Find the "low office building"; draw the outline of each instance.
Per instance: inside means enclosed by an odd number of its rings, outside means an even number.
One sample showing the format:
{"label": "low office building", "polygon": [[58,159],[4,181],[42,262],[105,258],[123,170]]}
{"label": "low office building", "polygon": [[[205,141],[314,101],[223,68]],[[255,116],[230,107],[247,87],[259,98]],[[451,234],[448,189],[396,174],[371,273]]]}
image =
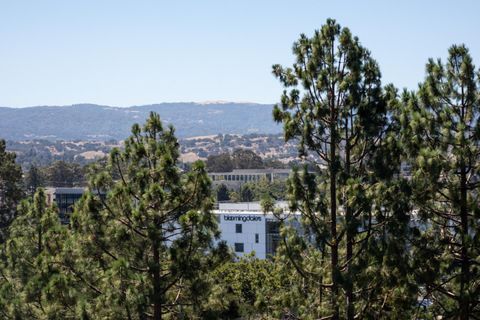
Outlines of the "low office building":
{"label": "low office building", "polygon": [[59,212],[59,217],[62,224],[68,224],[70,215],[73,211],[74,205],[82,196],[85,190],[84,188],[67,188],[59,187],[61,188],[51,187],[46,188],[47,204],[51,206],[54,202],[58,208]]}
{"label": "low office building", "polygon": [[226,185],[229,189],[239,189],[241,185],[247,182],[256,182],[264,179],[269,182],[272,182],[276,180],[280,180],[282,181],[287,179],[291,173],[291,169],[235,169],[230,172],[212,172],[208,173],[209,176],[214,186],[218,186],[222,184]]}
{"label": "low office building", "polygon": [[[281,223],[277,217],[271,213],[267,214],[263,214],[259,202],[252,202],[248,203],[219,203],[219,209],[214,211],[221,231],[221,239],[225,241],[230,246],[237,256],[242,256],[254,252],[258,258],[264,259],[275,254],[277,248],[281,241],[280,232],[280,227]],[[299,214],[287,213],[283,215],[286,219],[287,223],[300,230]],[[276,206],[287,209],[286,203],[280,203]]]}
{"label": "low office building", "polygon": [[[219,208],[213,211],[217,218],[219,228],[221,232],[221,240],[224,240],[230,246],[237,256],[242,256],[254,252],[257,257],[264,259],[275,254],[277,248],[280,242],[280,222],[276,216],[270,213],[264,215],[259,202],[246,202],[244,203],[219,203]],[[58,208],[60,221],[64,224],[68,224],[70,216],[73,211],[74,205],[82,196],[85,190],[84,188],[46,188],[47,202],[51,206],[54,202]],[[285,213],[283,217],[287,217],[288,223],[300,229],[299,216],[296,214]],[[286,202],[281,202],[276,205],[288,213],[288,208]]]}

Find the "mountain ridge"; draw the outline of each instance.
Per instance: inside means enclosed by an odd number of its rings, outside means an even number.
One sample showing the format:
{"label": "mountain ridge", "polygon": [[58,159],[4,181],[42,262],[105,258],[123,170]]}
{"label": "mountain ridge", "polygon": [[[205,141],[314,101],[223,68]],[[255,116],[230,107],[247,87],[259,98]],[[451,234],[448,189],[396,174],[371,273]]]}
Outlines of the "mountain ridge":
{"label": "mountain ridge", "polygon": [[0,107],[0,138],[17,141],[36,139],[59,140],[74,139],[83,140],[106,140],[110,139],[123,140],[129,135],[131,126],[135,123],[143,123],[151,111],[159,113],[163,123],[175,125],[176,135],[182,138],[197,136],[217,134],[247,134],[252,133],[275,134],[281,132],[281,126],[274,122],[272,116],[272,104],[262,104],[250,102],[239,102],[217,101],[213,103],[185,102],[172,102],[121,107],[85,103],[66,106],[35,106],[19,108]]}

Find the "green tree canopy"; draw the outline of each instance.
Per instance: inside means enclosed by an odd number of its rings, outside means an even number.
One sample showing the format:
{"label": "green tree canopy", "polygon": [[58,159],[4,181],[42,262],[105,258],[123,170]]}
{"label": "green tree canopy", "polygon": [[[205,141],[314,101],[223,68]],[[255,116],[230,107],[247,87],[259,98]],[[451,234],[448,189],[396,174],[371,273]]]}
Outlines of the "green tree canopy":
{"label": "green tree canopy", "polygon": [[261,157],[251,150],[245,149],[235,149],[232,154],[228,153],[224,153],[217,155],[212,155],[208,156],[206,163],[207,168],[209,172],[230,172],[234,169],[257,169],[266,168]]}
{"label": "green tree canopy", "polygon": [[[397,254],[397,264],[385,265],[387,250],[394,245],[398,246],[396,253],[406,252],[400,239],[408,222],[408,207],[404,207],[397,193],[399,187],[391,178],[399,166],[399,159],[388,148],[395,148],[388,137],[392,127],[387,101],[395,99],[395,90],[391,86],[384,91],[381,84],[379,67],[369,52],[347,28],[343,28],[330,18],[311,38],[304,35],[292,46],[296,61],[290,69],[275,64],[272,71],[285,88],[280,104],[275,106],[273,114],[276,121],[283,123],[285,140],[299,139],[299,157],[313,156],[316,175],[306,171],[296,171],[289,183],[293,209],[301,212],[306,233],[311,235],[314,241],[307,242],[303,235],[299,237],[292,232],[284,234],[291,243],[285,241],[285,252],[295,268],[306,280],[318,283],[316,305],[307,316],[353,319],[357,317],[385,317],[396,318],[405,313],[403,308],[392,309],[393,301],[400,296],[413,304],[416,297],[410,294],[398,294],[397,287],[402,287],[400,274],[406,272],[398,270],[395,276],[389,273],[391,282],[387,285],[385,280],[375,276],[375,270],[394,268],[402,265],[402,254]],[[398,205],[394,207],[378,201],[392,199],[392,194],[397,194]],[[389,241],[389,233],[397,233],[396,242]],[[385,295],[391,298],[381,303]]]}
{"label": "green tree canopy", "polygon": [[[218,235],[216,221],[211,211],[213,201],[210,195],[210,182],[202,162],[195,163],[190,171],[185,173],[178,168],[179,146],[172,127],[164,128],[157,113],[152,113],[143,127],[134,124],[131,136],[126,140],[124,151],[116,149],[111,152],[108,168],[91,176],[89,190],[73,215],[72,220],[73,236],[80,249],[70,255],[75,257],[75,274],[84,274],[90,287],[94,287],[93,298],[86,302],[85,310],[90,316],[123,319],[143,319],[182,318],[189,309],[190,314],[202,314],[200,309],[202,297],[208,293],[208,283],[204,274],[225,256],[225,246],[215,247],[213,241]],[[112,179],[119,175],[119,180]]]}
{"label": "green tree canopy", "polygon": [[454,45],[449,50],[449,55],[446,62],[430,59],[426,67],[426,79],[419,87],[418,94],[405,92],[403,96],[404,111],[401,118],[403,138],[412,167],[412,186],[414,190],[414,201],[420,223],[429,228],[420,228],[422,232],[421,238],[416,242],[415,251],[417,276],[423,285],[423,298],[432,303],[430,309],[434,315],[440,315],[446,318],[473,319],[480,314],[480,290],[478,260],[480,253],[480,236],[478,232],[480,225],[479,189],[480,149],[480,79],[467,48],[462,45],[458,46]]}
{"label": "green tree canopy", "polygon": [[229,193],[228,189],[225,184],[220,184],[222,185],[219,185],[216,191],[217,191],[217,201],[226,201],[230,200]]}
{"label": "green tree canopy", "polygon": [[221,153],[223,154],[216,155],[212,155],[208,156],[206,163],[206,166],[209,172],[231,172],[234,168],[233,164],[232,159],[229,153]]}
{"label": "green tree canopy", "polygon": [[24,182],[26,190],[32,197],[38,188],[46,186],[45,185],[45,177],[44,173],[39,167],[34,164],[31,164],[27,172],[25,173],[24,178]]}
{"label": "green tree canopy", "polygon": [[15,153],[7,152],[6,149],[6,144],[4,140],[0,140],[0,242],[4,242],[6,229],[14,218],[16,213],[16,207],[24,195],[22,187],[22,172],[20,166],[15,163],[16,156]]}
{"label": "green tree canopy", "polygon": [[63,161],[56,161],[49,166],[44,169],[45,181],[46,185],[56,187],[76,187],[81,186],[85,184],[85,175],[82,166],[76,163],[71,163]]}
{"label": "green tree canopy", "polygon": [[2,248],[2,259],[0,267],[0,318],[5,319],[61,319],[73,315],[64,306],[61,299],[54,292],[63,291],[64,297],[66,293],[61,281],[58,281],[61,268],[55,259],[62,249],[62,245],[66,238],[67,229],[60,225],[57,210],[46,205],[46,196],[43,189],[39,189],[35,195],[33,200],[23,201],[19,208],[18,216],[11,225],[9,229],[9,238]]}
{"label": "green tree canopy", "polygon": [[259,169],[264,168],[264,164],[260,156],[251,150],[245,149],[236,149],[232,154],[232,161],[234,169]]}

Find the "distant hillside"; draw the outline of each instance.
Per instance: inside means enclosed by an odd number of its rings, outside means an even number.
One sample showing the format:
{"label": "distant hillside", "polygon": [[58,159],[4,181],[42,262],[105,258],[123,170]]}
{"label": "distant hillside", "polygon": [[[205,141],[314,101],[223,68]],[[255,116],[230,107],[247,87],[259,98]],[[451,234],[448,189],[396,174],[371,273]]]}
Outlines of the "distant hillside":
{"label": "distant hillside", "polygon": [[69,106],[42,106],[23,108],[0,108],[0,138],[14,141],[37,139],[60,140],[107,140],[111,139],[122,140],[128,136],[133,123],[143,123],[151,110],[159,113],[163,122],[173,124],[179,137],[187,137],[222,134],[248,134],[252,133],[275,134],[281,132],[281,126],[273,122],[272,115],[272,105],[268,105],[249,103],[237,103],[223,102],[221,103],[166,103],[123,108],[86,104],[81,104]]}
{"label": "distant hillside", "polygon": [[[282,134],[256,134],[240,135],[227,134],[184,138],[179,139],[180,149],[180,161],[185,162],[192,162],[200,159],[204,160],[210,155],[216,155],[227,152],[231,153],[236,149],[252,150],[263,159],[276,160],[285,163],[298,160],[297,143],[293,141],[285,142]],[[52,162],[60,160],[77,163],[83,165],[104,157],[110,152],[113,147],[123,148],[123,143],[115,140],[101,141],[65,141],[37,140],[14,141],[9,140],[6,145],[8,151],[15,152],[17,156],[16,160],[23,168],[27,168],[33,163],[40,166],[49,166]]]}

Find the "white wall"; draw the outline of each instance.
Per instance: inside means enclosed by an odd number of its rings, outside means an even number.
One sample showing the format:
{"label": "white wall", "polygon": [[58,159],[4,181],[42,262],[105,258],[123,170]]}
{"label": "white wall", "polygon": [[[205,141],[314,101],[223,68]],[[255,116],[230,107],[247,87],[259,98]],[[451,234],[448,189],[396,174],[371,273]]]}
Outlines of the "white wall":
{"label": "white wall", "polygon": [[[257,257],[262,259],[266,258],[265,220],[266,216],[257,212],[225,213],[215,213],[219,218],[219,227],[221,231],[221,239],[226,241],[229,246],[234,250],[235,243],[244,243],[244,253],[235,252],[237,256],[242,256],[250,253],[254,251]],[[242,233],[236,233],[236,224],[242,224]],[[255,242],[255,234],[258,234],[258,243]]]}

